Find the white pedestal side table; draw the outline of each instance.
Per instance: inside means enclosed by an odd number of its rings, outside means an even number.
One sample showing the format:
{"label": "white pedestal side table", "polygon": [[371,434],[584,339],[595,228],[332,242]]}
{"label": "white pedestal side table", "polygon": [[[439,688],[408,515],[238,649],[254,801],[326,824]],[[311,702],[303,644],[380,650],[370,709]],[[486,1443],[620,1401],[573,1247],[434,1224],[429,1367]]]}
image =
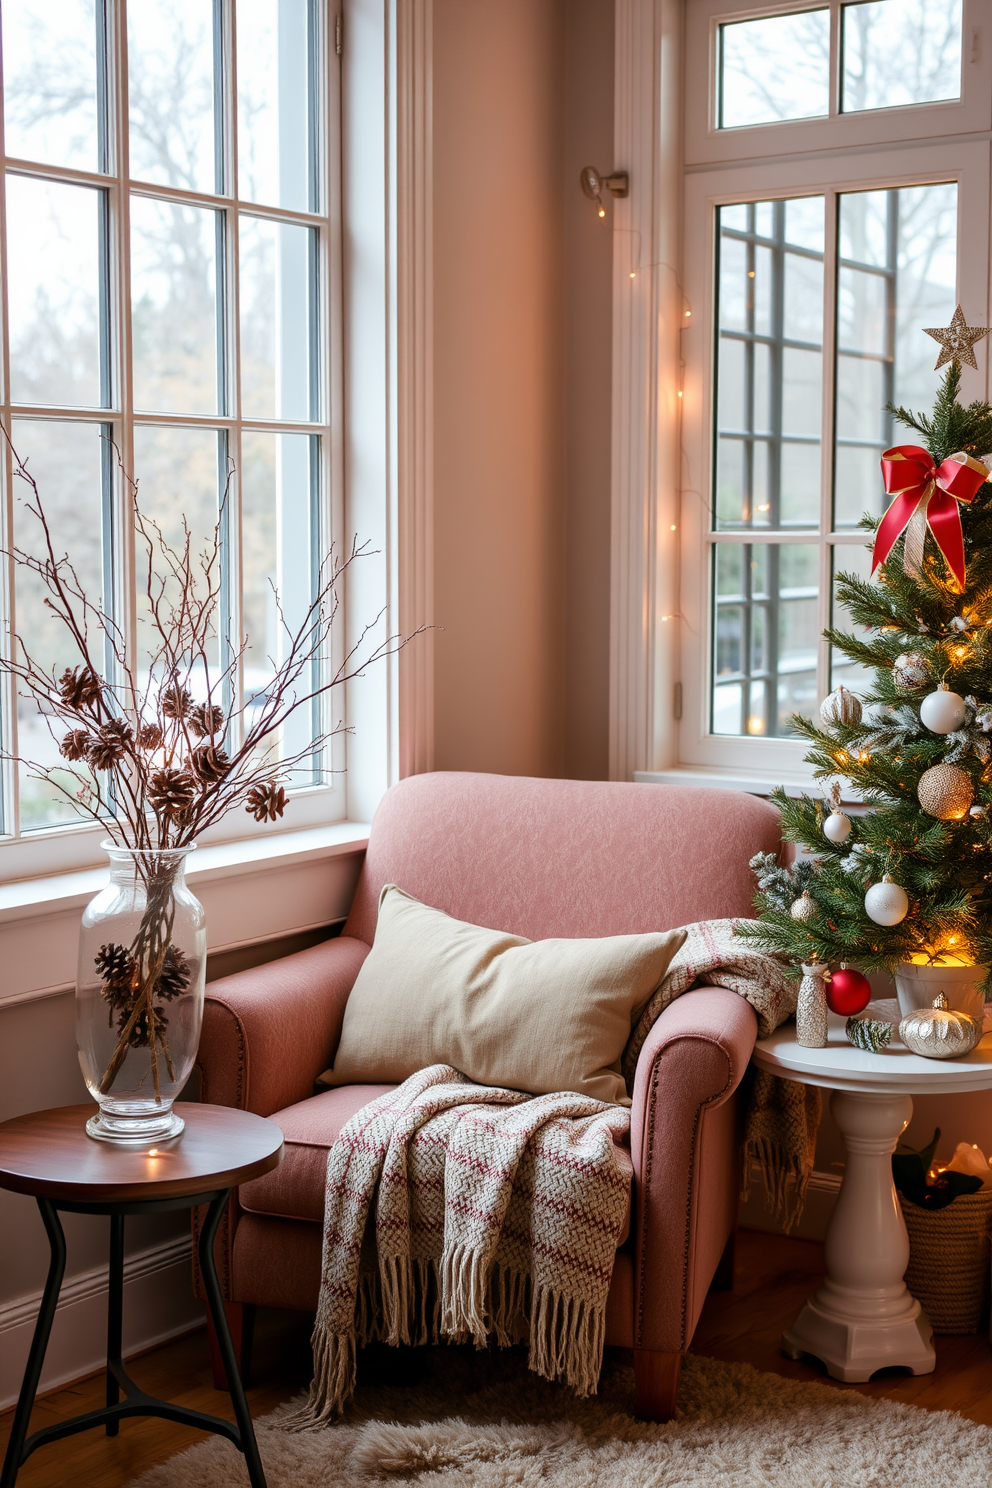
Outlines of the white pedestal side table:
{"label": "white pedestal side table", "polygon": [[903,1279],[909,1260],[908,1236],[891,1175],[891,1154],[912,1115],[912,1094],[948,1094],[992,1088],[992,1038],[988,1037],[965,1059],[938,1061],[914,1055],[894,1035],[891,1045],[879,1055],[854,1049],[845,1038],[844,1019],[830,1014],[827,1048],[811,1049],[798,1046],[793,1022],[756,1044],[753,1061],[767,1072],[831,1090],[831,1110],[845,1141],[847,1156],[841,1188],[825,1237],[826,1279],[804,1306],[793,1326],[783,1335],[782,1348],[792,1359],[806,1353],[820,1359],[831,1376],[845,1382],[865,1382],[882,1367],[901,1366],[916,1374],[930,1373],[935,1365],[931,1326],[917,1301],[909,1294]]}

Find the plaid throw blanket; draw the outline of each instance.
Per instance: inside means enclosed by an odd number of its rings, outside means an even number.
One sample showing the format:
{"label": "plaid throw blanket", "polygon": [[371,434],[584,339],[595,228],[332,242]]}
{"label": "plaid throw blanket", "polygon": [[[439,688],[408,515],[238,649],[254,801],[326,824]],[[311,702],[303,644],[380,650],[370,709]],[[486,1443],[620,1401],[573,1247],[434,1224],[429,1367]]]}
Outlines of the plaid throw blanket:
{"label": "plaid throw blanket", "polygon": [[[528,1341],[530,1367],[547,1378],[565,1380],[581,1395],[595,1392],[602,1360],[606,1301],[632,1179],[629,1155],[620,1144],[629,1129],[629,1111],[568,1092],[531,1098],[519,1092],[479,1086],[444,1064],[422,1070],[354,1115],[328,1153],[322,1279],[313,1341],[315,1372],[308,1401],[294,1424],[301,1427],[323,1425],[339,1412],[354,1388],[357,1347],[376,1338],[393,1344],[496,1339],[500,1345]],[[780,963],[735,939],[731,920],[689,926],[685,943],[634,1030],[622,1064],[629,1083],[650,1027],[670,1001],[701,982],[730,987],[754,1005],[763,1036],[795,1011],[796,992]],[[770,1190],[784,1194],[789,1173],[804,1183],[813,1162],[807,1109],[799,1122],[793,1105],[776,1089],[792,1082],[772,1081],[747,1150],[762,1163]]]}

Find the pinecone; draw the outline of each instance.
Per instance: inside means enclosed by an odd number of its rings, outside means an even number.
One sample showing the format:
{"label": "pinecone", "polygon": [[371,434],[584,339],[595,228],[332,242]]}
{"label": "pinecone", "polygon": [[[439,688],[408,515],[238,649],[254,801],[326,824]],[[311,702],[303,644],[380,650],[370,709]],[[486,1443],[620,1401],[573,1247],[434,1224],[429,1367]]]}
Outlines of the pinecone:
{"label": "pinecone", "polygon": [[182,995],[188,989],[192,975],[192,970],[182,951],[174,945],[170,944],[166,951],[155,991],[155,995],[165,1000],[172,1000]]}
{"label": "pinecone", "polygon": [[159,696],[160,709],[163,717],[181,720],[186,717],[192,702],[191,694],[178,683],[172,683],[162,689]]}
{"label": "pinecone", "polygon": [[200,737],[222,733],[224,725],[224,716],[223,711],[219,706],[211,704],[198,704],[191,710],[188,721],[191,732]]}
{"label": "pinecone", "polygon": [[204,745],[193,750],[189,758],[189,764],[193,773],[201,782],[208,784],[220,782],[229,772],[232,767],[232,762],[224,749],[213,745]]}
{"label": "pinecone", "polygon": [[140,726],[137,738],[139,748],[150,751],[154,751],[162,745],[163,739],[163,731],[157,723],[147,723]]}
{"label": "pinecone", "polygon": [[66,668],[58,682],[58,688],[63,703],[74,709],[89,707],[100,697],[100,681],[90,667],[79,668]]}
{"label": "pinecone", "polygon": [[106,943],[101,946],[94,959],[95,968],[101,979],[108,983],[130,983],[134,970],[134,962],[130,951],[125,945],[114,943]]}
{"label": "pinecone", "polygon": [[88,753],[93,741],[90,735],[82,729],[68,731],[59,746],[61,755],[67,759],[74,762],[83,759]]}
{"label": "pinecone", "polygon": [[95,738],[90,741],[87,756],[91,765],[98,770],[109,770],[121,760],[132,737],[131,726],[119,719],[111,719],[100,727]]}
{"label": "pinecone", "polygon": [[275,820],[283,815],[287,802],[285,789],[274,780],[251,787],[246,798],[246,810],[256,821]]}
{"label": "pinecone", "polygon": [[180,819],[190,806],[195,796],[196,784],[193,778],[187,771],[175,769],[165,769],[155,773],[150,780],[147,796],[149,803],[157,814],[173,820]]}
{"label": "pinecone", "polygon": [[[148,1047],[150,1043],[149,1022],[147,1008],[137,1018],[128,1035],[128,1046],[135,1049]],[[163,1040],[168,1023],[167,1015],[155,1008],[153,1014],[155,1034]],[[121,1011],[118,1021],[118,1033],[122,1033],[131,1015],[130,1008]]]}

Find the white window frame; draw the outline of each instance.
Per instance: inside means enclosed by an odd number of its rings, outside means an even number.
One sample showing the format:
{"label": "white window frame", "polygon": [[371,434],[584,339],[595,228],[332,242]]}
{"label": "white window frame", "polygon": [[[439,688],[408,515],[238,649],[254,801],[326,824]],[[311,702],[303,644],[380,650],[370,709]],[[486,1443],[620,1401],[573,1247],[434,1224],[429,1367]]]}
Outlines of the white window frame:
{"label": "white window frame", "polygon": [[[318,0],[315,70],[323,96],[318,154],[318,211],[292,211],[239,198],[234,102],[237,88],[234,6],[223,0],[224,118],[227,194],[196,193],[129,179],[127,143],[127,0],[107,0],[109,170],[106,175],[24,161],[6,161],[7,168],[31,176],[101,188],[109,194],[111,401],[109,410],[10,403],[6,327],[3,342],[3,393],[0,414],[9,430],[11,419],[43,418],[111,424],[127,469],[133,469],[133,429],[140,424],[225,430],[236,467],[240,469],[241,430],[308,434],[321,440],[319,507],[321,549],[341,543],[346,532],[372,527],[373,547],[384,526],[372,499],[359,503],[357,528],[346,508],[344,485],[344,365],[341,224],[342,173],[340,67],[335,47],[335,11],[331,0]],[[228,361],[235,367],[239,323],[237,255],[239,213],[316,228],[319,242],[319,301],[314,310],[321,357],[316,420],[244,419],[237,401],[238,373],[229,374],[229,412],[215,415],[136,414],[132,404],[129,361],[130,284],[128,276],[129,192],[226,212],[224,285]],[[327,749],[330,783],[294,790],[286,818],[261,827],[244,812],[234,813],[203,835],[203,844],[309,829],[363,814],[390,779],[388,770],[357,770],[356,788],[363,797],[355,806],[344,781],[349,741],[340,737]],[[5,823],[15,828],[0,839],[0,882],[100,863],[104,831],[86,821],[19,833],[10,767],[5,768]],[[395,606],[388,603],[389,582],[380,560],[363,584],[359,601],[366,616],[387,607],[385,625],[395,620]],[[361,707],[361,683],[346,698],[333,696],[326,711],[334,723]],[[128,537],[115,559],[126,597],[135,560]],[[5,461],[4,522],[11,531],[14,484],[9,453]],[[353,627],[354,601],[349,587],[345,621],[332,641],[339,656]],[[6,304],[6,197],[0,204],[0,275]],[[240,497],[237,478],[232,486],[233,526],[237,532]],[[17,719],[10,687],[3,698],[6,720]],[[374,707],[368,722],[386,732],[381,707]],[[240,561],[235,556],[233,577],[238,594],[233,616],[239,613]],[[114,490],[117,518],[124,512],[123,492]],[[13,579],[9,565],[4,578],[9,593]]]}
{"label": "white window frame", "polygon": [[[714,735],[708,731],[712,678],[712,544],[732,542],[816,544],[820,550],[819,577],[822,623],[828,625],[833,549],[864,546],[864,534],[832,528],[832,487],[834,371],[834,325],[829,287],[835,273],[837,197],[844,192],[955,181],[958,187],[958,296],[973,320],[989,310],[989,254],[988,249],[990,144],[984,141],[943,143],[923,148],[771,162],[688,174],[685,203],[685,292],[692,309],[692,328],[684,333],[683,444],[685,469],[693,478],[683,486],[681,590],[683,707],[679,733],[679,761],[684,764],[760,772],[802,772],[803,744],[784,738]],[[823,353],[821,510],[818,527],[781,533],[717,531],[712,524],[715,266],[716,209],[725,203],[820,194],[825,197],[825,308]],[[962,388],[965,399],[987,396],[987,361],[983,360],[980,374],[967,369]],[[829,648],[821,636],[818,644],[817,691],[821,699],[829,689]]]}

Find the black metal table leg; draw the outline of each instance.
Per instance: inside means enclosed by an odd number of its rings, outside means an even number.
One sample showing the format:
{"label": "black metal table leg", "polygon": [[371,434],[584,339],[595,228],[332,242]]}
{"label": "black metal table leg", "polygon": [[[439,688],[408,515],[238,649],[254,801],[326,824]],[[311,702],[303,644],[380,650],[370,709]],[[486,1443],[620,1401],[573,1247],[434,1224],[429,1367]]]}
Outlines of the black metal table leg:
{"label": "black metal table leg", "polygon": [[214,1240],[229,1196],[223,1193],[211,1201],[199,1239],[199,1256],[201,1272],[223,1362],[240,1435],[240,1446],[244,1456],[252,1488],[267,1488],[252,1421],[228,1324],[214,1260]]}
{"label": "black metal table leg", "polygon": [[[123,1371],[122,1348],[124,1243],[124,1214],[112,1214],[110,1218],[110,1247],[109,1252],[106,1404],[108,1408],[116,1406],[120,1398],[120,1382],[117,1370]],[[107,1418],[106,1435],[112,1437],[117,1436],[119,1429],[118,1417]]]}
{"label": "black metal table leg", "polygon": [[42,1300],[19,1396],[12,1429],[0,1479],[0,1488],[13,1488],[22,1460],[27,1430],[53,1322],[66,1263],[66,1248],[64,1234],[57,1212],[49,1200],[39,1196],[37,1201],[49,1240],[51,1259]]}

